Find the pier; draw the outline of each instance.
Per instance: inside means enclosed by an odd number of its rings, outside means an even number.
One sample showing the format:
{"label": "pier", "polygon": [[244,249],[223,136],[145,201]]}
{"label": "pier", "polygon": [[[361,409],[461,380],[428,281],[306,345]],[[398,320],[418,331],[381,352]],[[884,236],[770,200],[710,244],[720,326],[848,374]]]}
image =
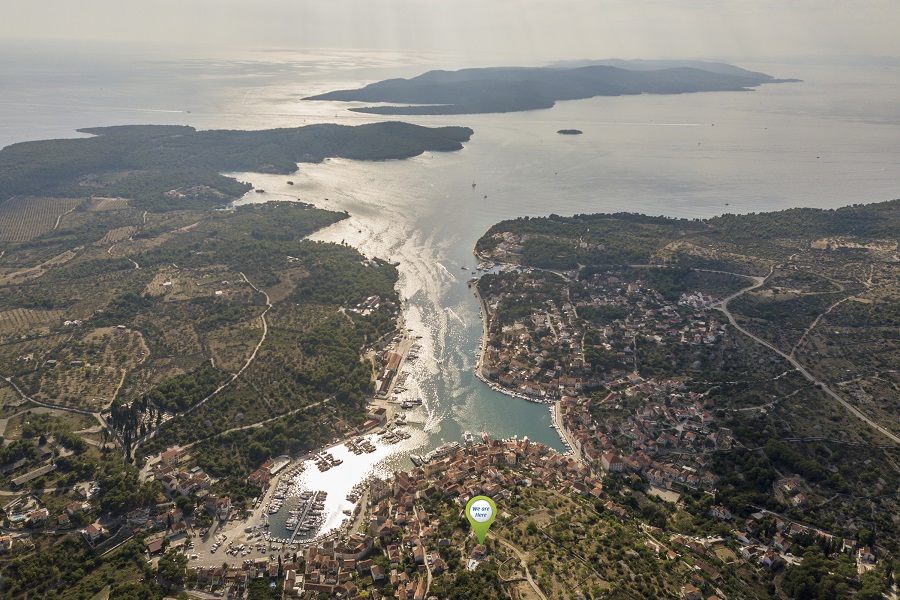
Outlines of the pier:
{"label": "pier", "polygon": [[314,509],[316,507],[323,502],[328,492],[318,491],[306,499],[306,504],[296,526],[293,530],[292,534],[288,542],[290,544],[294,544],[296,538],[301,529],[305,526],[307,527],[311,524],[307,522],[307,518]]}

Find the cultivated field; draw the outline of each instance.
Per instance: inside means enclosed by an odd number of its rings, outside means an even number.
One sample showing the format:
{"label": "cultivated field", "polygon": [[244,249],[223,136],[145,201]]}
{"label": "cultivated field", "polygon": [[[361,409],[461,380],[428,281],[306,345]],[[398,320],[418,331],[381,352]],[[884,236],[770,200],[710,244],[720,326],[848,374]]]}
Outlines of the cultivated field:
{"label": "cultivated field", "polygon": [[136,233],[139,228],[135,226],[127,226],[110,230],[106,235],[97,242],[98,245],[104,245],[113,244],[129,237]]}
{"label": "cultivated field", "polygon": [[78,206],[83,200],[70,198],[45,198],[17,196],[0,205],[0,242],[8,243],[29,241],[55,228],[58,224],[60,217]]}
{"label": "cultivated field", "polygon": [[77,254],[71,250],[66,250],[39,265],[21,270],[10,272],[0,277],[0,285],[7,284],[20,284],[37,278],[43,275],[49,269],[55,266],[59,266],[73,259]]}
{"label": "cultivated field", "polygon": [[0,340],[14,336],[42,334],[48,332],[51,325],[62,324],[65,312],[61,310],[40,310],[20,308],[0,312]]}
{"label": "cultivated field", "polygon": [[244,366],[260,339],[262,332],[261,322],[258,318],[251,321],[241,323],[215,330],[205,336],[204,343],[217,368],[233,373],[238,371]]}
{"label": "cultivated field", "polygon": [[28,373],[26,380],[33,386],[29,392],[37,399],[54,403],[98,410],[111,402],[118,390],[125,374],[147,358],[149,351],[139,332],[108,327],[84,331],[79,327],[67,328],[65,343],[58,345],[52,354],[45,354],[37,347],[38,351],[20,355],[18,362]]}

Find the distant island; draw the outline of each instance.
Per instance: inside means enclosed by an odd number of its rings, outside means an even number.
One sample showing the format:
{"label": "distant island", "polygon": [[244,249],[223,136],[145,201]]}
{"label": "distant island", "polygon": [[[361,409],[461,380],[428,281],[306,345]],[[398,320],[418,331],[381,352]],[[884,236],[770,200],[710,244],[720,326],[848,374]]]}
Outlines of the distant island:
{"label": "distant island", "polygon": [[575,129],[562,129],[557,131],[558,134],[565,135],[580,135],[583,133],[581,130]]}
{"label": "distant island", "polygon": [[594,97],[645,94],[674,94],[715,91],[747,91],[761,84],[799,80],[778,80],[767,74],[746,70],[729,64],[697,61],[630,61],[613,60],[561,63],[544,67],[505,67],[465,69],[457,71],[434,70],[410,79],[390,79],[353,90],[340,90],[305,98],[305,100],[320,100],[389,103],[394,105],[350,108],[356,112],[386,115],[440,115],[514,112],[550,108],[556,101],[582,99]]}

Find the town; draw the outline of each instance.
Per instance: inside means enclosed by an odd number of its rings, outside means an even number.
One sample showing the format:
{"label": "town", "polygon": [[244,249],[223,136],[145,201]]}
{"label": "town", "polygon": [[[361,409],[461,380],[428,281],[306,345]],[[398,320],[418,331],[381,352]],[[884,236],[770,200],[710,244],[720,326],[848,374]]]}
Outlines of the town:
{"label": "town", "polygon": [[[639,472],[653,485],[664,486],[674,484],[713,490],[717,477],[709,470],[703,449],[728,448],[734,441],[729,429],[716,424],[709,401],[696,392],[686,392],[683,380],[642,377],[638,372],[637,343],[661,345],[673,353],[703,346],[714,347],[726,331],[708,308],[715,300],[702,292],[683,294],[677,302],[667,302],[659,292],[623,279],[621,272],[597,274],[585,282],[578,301],[572,298],[572,284],[554,274],[526,269],[488,278],[479,282],[490,318],[491,343],[486,346],[482,369],[487,378],[514,392],[536,400],[557,403],[553,410],[566,440],[577,455],[608,470]],[[530,302],[531,312],[507,325],[508,313]],[[614,317],[605,322],[589,317],[600,309]],[[543,301],[535,305],[535,295]]]}
{"label": "town", "polygon": [[[722,571],[742,565],[741,569],[779,571],[801,562],[804,549],[821,545],[852,560],[860,574],[876,568],[876,551],[863,540],[845,539],[762,509],[745,519],[712,502],[713,496],[690,488],[690,482],[667,481],[675,490],[680,486],[709,507],[705,516],[720,524],[715,535],[700,536],[680,533],[648,522],[632,498],[643,496],[637,490],[648,489],[627,463],[609,453],[590,463],[527,440],[509,439],[466,444],[419,468],[396,474],[391,481],[373,480],[369,489],[359,529],[273,556],[245,558],[246,553],[236,552],[221,565],[189,566],[184,580],[188,588],[223,593],[229,597],[244,597],[253,581],[263,581],[282,590],[283,597],[316,598],[323,593],[333,597],[423,599],[448,583],[456,570],[478,571],[480,564],[499,554],[509,561],[505,545],[515,546],[513,525],[539,519],[541,509],[522,510],[521,498],[526,490],[572,499],[588,511],[631,528],[658,563],[673,562],[684,571],[677,598],[730,597]],[[475,494],[493,497],[500,508],[499,522],[483,547],[459,521],[463,506]],[[148,554],[162,551],[160,542],[151,542]]]}

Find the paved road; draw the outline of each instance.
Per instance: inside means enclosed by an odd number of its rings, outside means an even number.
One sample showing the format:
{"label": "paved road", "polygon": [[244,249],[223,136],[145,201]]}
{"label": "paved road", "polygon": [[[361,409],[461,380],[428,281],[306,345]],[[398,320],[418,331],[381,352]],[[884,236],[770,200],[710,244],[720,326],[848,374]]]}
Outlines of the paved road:
{"label": "paved road", "polygon": [[554,402],[553,407],[555,418],[553,419],[557,427],[556,431],[560,436],[568,445],[575,459],[581,462],[585,462],[580,451],[576,445],[576,441],[570,434],[563,424],[561,409],[561,402],[558,400]]}
{"label": "paved road", "polygon": [[330,397],[315,403],[310,404],[264,420],[247,425],[231,428],[215,434],[211,436],[197,440],[179,447],[181,449],[188,449],[198,444],[214,438],[226,435],[232,432],[250,429],[259,428],[268,423],[294,414],[298,412],[309,410],[327,403],[335,398]]}
{"label": "paved road", "polygon": [[739,325],[727,307],[729,301],[762,285],[768,277],[762,278],[753,278],[755,283],[724,299],[714,307],[722,312],[734,328],[777,354],[786,360],[799,372],[811,382],[843,406],[847,411],[873,428],[900,446],[900,438],[896,435],[864,414],[832,390],[828,386],[813,375],[792,356],[780,350],[770,343],[758,337]]}
{"label": "paved road", "polygon": [[99,412],[93,412],[83,409],[60,405],[40,400],[28,396],[10,377],[0,376],[5,381],[10,385],[23,400],[31,402],[40,407],[79,414],[95,418],[101,425],[101,426],[110,430],[114,439],[122,446],[122,442],[117,432],[113,429],[109,428]]}

